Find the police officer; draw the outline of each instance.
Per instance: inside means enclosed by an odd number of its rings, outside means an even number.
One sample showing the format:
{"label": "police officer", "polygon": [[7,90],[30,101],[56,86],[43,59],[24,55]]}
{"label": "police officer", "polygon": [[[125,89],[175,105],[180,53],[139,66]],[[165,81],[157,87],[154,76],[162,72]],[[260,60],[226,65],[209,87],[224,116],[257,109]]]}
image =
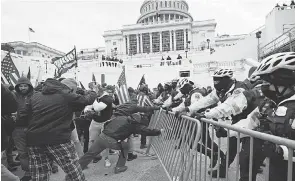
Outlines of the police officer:
{"label": "police officer", "polygon": [[[191,104],[191,105],[185,108],[185,111],[191,115],[197,116],[197,118],[201,118],[203,116],[199,116],[198,112],[203,109],[214,106],[210,111],[205,113],[203,117],[220,119],[230,117],[232,118],[232,125],[247,117],[247,115],[253,111],[256,108],[255,105],[247,106],[247,101],[244,96],[241,96],[241,93],[248,89],[246,85],[242,82],[233,79],[233,71],[230,69],[220,69],[215,71],[213,76],[214,86],[215,89],[208,95]],[[230,137],[229,146],[229,165],[234,161],[237,151],[237,141],[236,137]],[[221,156],[220,173],[219,177],[225,178],[226,174],[226,158],[222,153]],[[217,137],[226,137],[227,135],[226,131],[222,128],[219,128],[216,132]],[[218,177],[217,170],[213,170],[212,176],[215,178]],[[222,104],[218,105],[216,104],[220,101]],[[232,106],[228,106],[230,103]],[[232,109],[233,106],[235,109]]]}
{"label": "police officer", "polygon": [[[295,140],[295,52],[287,52],[285,53],[278,53],[265,58],[253,74],[255,76],[259,76],[265,83],[263,84],[261,89],[264,95],[272,101],[267,104],[260,107],[256,121],[259,120],[258,126],[258,130],[289,139]],[[288,150],[286,146],[278,145],[265,141],[262,147],[262,154],[266,157],[270,157],[269,172],[269,177],[270,181],[286,181],[287,179],[288,164],[286,160],[288,159]],[[254,158],[253,167],[253,174],[257,173],[256,169],[258,168],[257,164],[260,164],[259,159],[257,163]],[[295,171],[294,156],[293,159],[293,181],[295,177]],[[247,180],[249,178],[241,176],[241,181]],[[256,176],[254,174],[252,180],[255,180]],[[255,120],[251,119],[254,123]]]}

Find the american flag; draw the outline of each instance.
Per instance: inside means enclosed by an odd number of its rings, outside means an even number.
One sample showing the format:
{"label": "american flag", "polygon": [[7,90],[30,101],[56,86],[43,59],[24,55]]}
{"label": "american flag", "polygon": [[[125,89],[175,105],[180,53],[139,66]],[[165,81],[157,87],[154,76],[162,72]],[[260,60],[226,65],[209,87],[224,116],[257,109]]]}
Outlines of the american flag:
{"label": "american flag", "polygon": [[125,73],[125,66],[123,66],[123,69],[121,74],[119,78],[117,83],[118,85],[116,87],[116,92],[118,96],[119,102],[121,104],[123,104],[127,102],[130,102],[130,97],[128,91],[126,80]]}
{"label": "american flag", "polygon": [[11,59],[10,53],[7,53],[5,57],[3,59],[1,63],[1,82],[4,84],[9,84],[14,86],[19,78],[20,78],[20,76],[19,72],[17,68],[13,62],[12,57]]}
{"label": "american flag", "polygon": [[138,102],[138,106],[145,107],[147,106],[152,107],[154,106],[152,102],[150,100],[148,96],[143,93],[140,93],[137,97]]}

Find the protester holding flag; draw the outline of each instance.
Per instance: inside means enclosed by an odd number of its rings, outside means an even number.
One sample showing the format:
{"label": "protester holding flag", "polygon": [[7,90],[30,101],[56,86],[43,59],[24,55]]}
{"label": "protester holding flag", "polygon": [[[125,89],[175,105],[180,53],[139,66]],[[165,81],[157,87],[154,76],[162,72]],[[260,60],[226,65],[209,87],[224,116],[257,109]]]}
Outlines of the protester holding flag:
{"label": "protester holding flag", "polygon": [[[149,91],[148,88],[147,83],[146,85],[145,81],[144,74],[139,84],[138,88],[139,92],[137,96],[138,104],[138,106],[143,106],[141,107],[149,106],[153,106],[153,104],[150,100],[148,96]],[[152,115],[151,113],[144,113],[143,115],[142,113],[142,118],[145,119],[146,126],[148,126]],[[146,141],[146,135],[142,134],[141,137],[141,142],[140,149],[142,149],[147,148]]]}

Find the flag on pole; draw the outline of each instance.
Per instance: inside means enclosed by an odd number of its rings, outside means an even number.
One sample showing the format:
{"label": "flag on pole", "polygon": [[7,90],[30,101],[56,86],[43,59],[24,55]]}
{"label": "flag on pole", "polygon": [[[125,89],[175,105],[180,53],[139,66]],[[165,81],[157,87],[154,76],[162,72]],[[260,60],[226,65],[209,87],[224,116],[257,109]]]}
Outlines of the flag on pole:
{"label": "flag on pole", "polygon": [[31,75],[30,66],[29,68],[29,72],[28,70],[27,78],[30,80],[31,79]]}
{"label": "flag on pole", "polygon": [[141,85],[147,84],[146,83],[145,79],[144,75],[143,75],[140,81],[137,89],[139,89]]}
{"label": "flag on pole", "polygon": [[81,81],[79,81],[80,83],[81,88],[84,90],[86,90],[84,86]]}
{"label": "flag on pole", "polygon": [[140,93],[137,97],[138,102],[138,106],[145,107],[147,106],[152,107],[154,106],[152,102],[150,100],[148,96],[143,93]]}
{"label": "flag on pole", "polygon": [[92,82],[96,82],[96,78],[93,72],[92,77]]}
{"label": "flag on pole", "polygon": [[19,72],[12,59],[10,55],[10,53],[9,51],[3,59],[1,63],[1,82],[5,84],[9,84],[14,86],[17,82],[17,81],[20,77],[20,76]]}
{"label": "flag on pole", "polygon": [[57,68],[57,77],[55,78],[60,78],[62,74],[66,73],[66,72],[74,67],[77,67],[78,64],[77,63],[76,48],[74,47],[75,48],[62,57],[57,57],[52,59],[51,63],[55,65]]}
{"label": "flag on pole", "polygon": [[58,77],[56,69],[55,68],[54,77],[55,78],[57,78]]}
{"label": "flag on pole", "polygon": [[29,26],[29,31],[33,33],[35,33],[35,31],[31,28]]}
{"label": "flag on pole", "polygon": [[125,74],[125,66],[123,66],[123,69],[121,74],[118,80],[116,88],[116,91],[119,101],[120,104],[123,104],[127,102],[130,102],[130,97],[128,91],[126,79]]}

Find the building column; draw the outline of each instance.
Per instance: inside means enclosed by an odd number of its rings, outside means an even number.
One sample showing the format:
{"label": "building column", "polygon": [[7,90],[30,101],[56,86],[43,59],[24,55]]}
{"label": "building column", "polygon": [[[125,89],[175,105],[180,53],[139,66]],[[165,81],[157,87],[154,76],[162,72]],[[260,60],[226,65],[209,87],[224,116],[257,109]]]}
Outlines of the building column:
{"label": "building column", "polygon": [[130,53],[129,42],[129,35],[125,35],[127,36],[127,43],[126,41],[127,45],[127,55],[131,54]]}
{"label": "building column", "polygon": [[153,16],[153,23],[155,23],[155,16]]}
{"label": "building column", "polygon": [[140,41],[141,39],[140,43],[141,49],[141,53],[143,53],[143,36],[142,35],[144,34],[140,34],[140,38],[141,36]]}
{"label": "building column", "polygon": [[173,31],[169,31],[170,37],[170,51],[172,51],[172,35]]}
{"label": "building column", "polygon": [[193,45],[193,43],[192,32],[190,28],[188,31],[188,41],[190,41],[189,48],[192,49]]}
{"label": "building column", "polygon": [[169,14],[169,21],[171,20],[170,17],[171,19],[171,14]]}
{"label": "building column", "polygon": [[160,32],[160,50],[159,48],[160,52],[162,52],[162,43],[163,45],[162,38],[162,32],[160,30],[159,34]]}
{"label": "building column", "polygon": [[176,51],[176,30],[173,31],[174,35],[173,33],[174,37],[174,41],[173,39],[174,43],[174,51]]}
{"label": "building column", "polygon": [[136,52],[138,55],[139,51],[139,34],[136,34],[137,44],[137,52]]}
{"label": "building column", "polygon": [[186,29],[182,30],[184,31],[184,49],[185,51],[187,46],[186,35]]}
{"label": "building column", "polygon": [[150,35],[150,53],[152,53],[153,52],[152,47],[153,47],[152,44],[152,33],[148,34]]}

